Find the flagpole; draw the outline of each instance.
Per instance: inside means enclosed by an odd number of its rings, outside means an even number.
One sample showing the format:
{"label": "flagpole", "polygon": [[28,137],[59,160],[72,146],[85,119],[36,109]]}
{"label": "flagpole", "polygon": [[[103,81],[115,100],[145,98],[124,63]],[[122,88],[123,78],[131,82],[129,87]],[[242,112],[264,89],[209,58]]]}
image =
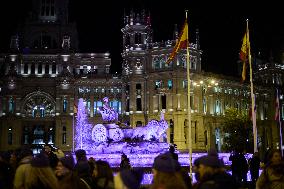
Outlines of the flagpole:
{"label": "flagpole", "polygon": [[[187,60],[187,82],[187,110],[188,128],[188,141],[189,155],[189,159],[190,165],[189,163],[190,174],[191,180],[192,178],[192,144],[191,120],[191,113],[190,96],[190,89],[191,85],[190,74],[190,67],[189,50],[189,42],[187,41]],[[185,10],[186,16],[186,23],[187,21],[187,16],[188,10]],[[188,29],[186,35],[186,39],[190,39],[188,37]]]}
{"label": "flagpole", "polygon": [[253,89],[253,85],[252,72],[251,55],[250,48],[249,38],[249,34],[248,19],[245,21],[247,22],[247,26],[246,30],[247,34],[246,34],[247,36],[246,41],[247,39],[248,53],[248,58],[250,69],[250,77],[251,91],[252,111],[253,130],[253,140],[254,148],[254,152],[256,152],[258,151],[257,144],[257,130],[256,123],[255,106],[255,97]]}
{"label": "flagpole", "polygon": [[280,104],[279,99],[279,93],[278,89],[276,89],[277,93],[276,92],[277,96],[278,97],[276,97],[278,101],[278,106],[277,104],[278,108],[278,111],[277,109],[278,113],[278,121],[279,125],[280,137],[280,148],[282,157],[283,157],[282,142],[282,126],[281,119],[280,114],[281,116],[280,111],[280,107],[279,109]]}

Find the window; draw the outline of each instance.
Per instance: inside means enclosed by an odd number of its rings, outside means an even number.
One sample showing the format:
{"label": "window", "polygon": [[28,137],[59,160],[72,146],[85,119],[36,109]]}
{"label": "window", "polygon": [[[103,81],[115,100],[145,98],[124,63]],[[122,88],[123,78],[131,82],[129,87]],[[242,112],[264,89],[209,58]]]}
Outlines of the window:
{"label": "window", "polygon": [[172,89],[173,84],[172,81],[173,80],[168,80],[168,89]]}
{"label": "window", "polygon": [[62,144],[66,144],[67,139],[67,135],[66,126],[63,126],[62,129]]}
{"label": "window", "polygon": [[96,106],[96,112],[99,113],[99,108],[103,106],[103,105],[101,101],[97,101]]}
{"label": "window", "polygon": [[153,57],[153,68],[155,69],[159,69],[160,67],[160,61],[158,56],[154,56],[156,57]]}
{"label": "window", "polygon": [[63,112],[66,113],[67,111],[67,105],[68,103],[66,98],[64,98],[63,101]]}
{"label": "window", "polygon": [[170,143],[174,143],[174,123],[172,119],[170,119],[170,126],[169,124],[170,128]]}
{"label": "window", "polygon": [[139,83],[136,84],[136,89],[141,89],[141,84]]}
{"label": "window", "polygon": [[187,80],[183,80],[183,83],[182,84],[184,89],[187,88]]}
{"label": "window", "polygon": [[215,107],[215,112],[216,114],[220,114],[221,112],[221,102],[218,100],[216,100]]}
{"label": "window", "polygon": [[162,109],[166,109],[166,95],[162,95],[161,98],[162,105]]}
{"label": "window", "polygon": [[157,80],[156,82],[155,80],[155,89],[163,88],[162,87],[162,81],[161,80]]}
{"label": "window", "polygon": [[136,127],[141,127],[142,125],[142,121],[137,121],[136,123]]}
{"label": "window", "polygon": [[52,66],[52,74],[56,74],[56,65],[54,63]]}
{"label": "window", "polygon": [[121,113],[121,102],[119,100],[118,105],[118,113],[122,114]]}
{"label": "window", "polygon": [[118,108],[119,104],[118,101],[115,100],[110,102],[110,105],[117,113],[118,111],[119,106]]}
{"label": "window", "polygon": [[141,98],[137,98],[136,101],[136,107],[137,111],[142,111],[142,103]]}
{"label": "window", "polygon": [[23,144],[29,144],[29,129],[26,125],[24,128],[23,137]]}
{"label": "window", "polygon": [[31,66],[31,74],[35,74],[35,65],[33,63]]}
{"label": "window", "polygon": [[126,89],[124,90],[126,90],[126,94],[129,94],[130,90],[130,86],[128,85],[126,85]]}
{"label": "window", "polygon": [[28,74],[28,64],[24,64],[24,74]]}
{"label": "window", "polygon": [[128,98],[126,101],[126,112],[129,112],[130,110],[130,100]]}
{"label": "window", "polygon": [[184,122],[184,133],[185,143],[187,143],[188,135],[188,121],[187,118]]}
{"label": "window", "polygon": [[179,55],[178,56],[178,64],[176,65],[180,65],[185,68],[186,68],[186,56],[182,54],[181,54]]}
{"label": "window", "polygon": [[49,74],[49,65],[47,63],[45,66],[45,74]]}
{"label": "window", "polygon": [[8,132],[8,144],[11,145],[12,145],[13,140],[13,136],[12,127],[9,127]]}
{"label": "window", "polygon": [[42,74],[42,64],[39,64],[38,67],[38,74]]}
{"label": "window", "polygon": [[203,113],[206,114],[207,110],[206,97],[204,97],[203,100]]}
{"label": "window", "polygon": [[135,33],[135,44],[141,44],[142,40],[141,39],[141,33]]}
{"label": "window", "polygon": [[9,111],[10,113],[14,113],[14,101],[12,97],[10,97],[9,104]]}
{"label": "window", "polygon": [[141,89],[142,87],[140,83],[136,84],[136,93],[137,95],[141,95]]}

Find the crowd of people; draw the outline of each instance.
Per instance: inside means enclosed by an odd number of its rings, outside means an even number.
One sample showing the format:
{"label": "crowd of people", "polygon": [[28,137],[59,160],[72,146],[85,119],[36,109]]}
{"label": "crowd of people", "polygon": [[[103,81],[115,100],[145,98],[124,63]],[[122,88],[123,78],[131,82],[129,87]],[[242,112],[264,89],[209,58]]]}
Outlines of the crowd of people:
{"label": "crowd of people", "polygon": [[259,177],[260,159],[256,152],[248,162],[242,153],[233,153],[230,158],[232,162],[231,170],[233,174],[229,174],[223,160],[218,157],[218,153],[214,150],[210,150],[207,155],[201,156],[194,161],[193,166],[196,182],[192,184],[192,178],[189,177],[188,170],[181,166],[178,160],[178,154],[175,153],[174,147],[170,147],[169,151],[161,154],[155,157],[152,168],[153,178],[152,183],[148,185],[142,185],[144,170],[141,168],[134,168],[126,154],[121,154],[120,171],[114,173],[108,162],[91,158],[88,159],[84,150],[77,150],[75,153],[76,159],[75,161],[72,154],[64,153],[60,149],[55,150],[49,145],[45,145],[43,149],[39,154],[33,155],[31,149],[24,147],[12,153],[2,153],[0,156],[0,188],[3,189],[84,189],[137,189],[141,188],[160,189],[223,189],[227,188],[234,189],[248,188],[242,183],[246,183],[246,174],[250,169],[251,175],[251,179],[257,189],[279,189],[284,188],[284,165],[280,150],[270,150],[267,155],[261,175]]}

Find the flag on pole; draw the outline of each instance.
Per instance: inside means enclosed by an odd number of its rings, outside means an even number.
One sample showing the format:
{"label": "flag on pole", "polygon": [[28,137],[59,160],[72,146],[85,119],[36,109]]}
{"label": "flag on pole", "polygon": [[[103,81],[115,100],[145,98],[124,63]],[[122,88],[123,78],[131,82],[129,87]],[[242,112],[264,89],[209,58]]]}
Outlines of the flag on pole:
{"label": "flag on pole", "polygon": [[78,110],[78,108],[76,104],[74,103],[73,109],[73,113],[77,114]]}
{"label": "flag on pole", "polygon": [[244,82],[246,78],[246,66],[249,54],[250,54],[250,46],[249,37],[248,32],[249,34],[248,27],[247,30],[243,38],[243,41],[240,53],[239,55],[242,62],[243,62],[242,77],[242,82]]}
{"label": "flag on pole", "polygon": [[280,112],[280,105],[279,100],[278,89],[276,89],[276,94],[275,109],[275,120],[278,121],[279,120]]}
{"label": "flag on pole", "polygon": [[166,63],[168,64],[173,60],[177,53],[180,49],[186,49],[188,46],[188,27],[187,20],[186,20],[183,26],[182,33],[181,33],[177,42]]}

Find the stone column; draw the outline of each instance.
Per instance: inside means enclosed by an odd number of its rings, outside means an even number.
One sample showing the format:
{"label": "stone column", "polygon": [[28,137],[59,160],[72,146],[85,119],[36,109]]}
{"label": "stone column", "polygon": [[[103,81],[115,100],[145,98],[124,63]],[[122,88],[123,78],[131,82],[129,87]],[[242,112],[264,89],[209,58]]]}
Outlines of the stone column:
{"label": "stone column", "polygon": [[184,115],[182,111],[177,111],[173,113],[174,120],[174,142],[179,150],[186,150],[186,147],[184,135]]}

